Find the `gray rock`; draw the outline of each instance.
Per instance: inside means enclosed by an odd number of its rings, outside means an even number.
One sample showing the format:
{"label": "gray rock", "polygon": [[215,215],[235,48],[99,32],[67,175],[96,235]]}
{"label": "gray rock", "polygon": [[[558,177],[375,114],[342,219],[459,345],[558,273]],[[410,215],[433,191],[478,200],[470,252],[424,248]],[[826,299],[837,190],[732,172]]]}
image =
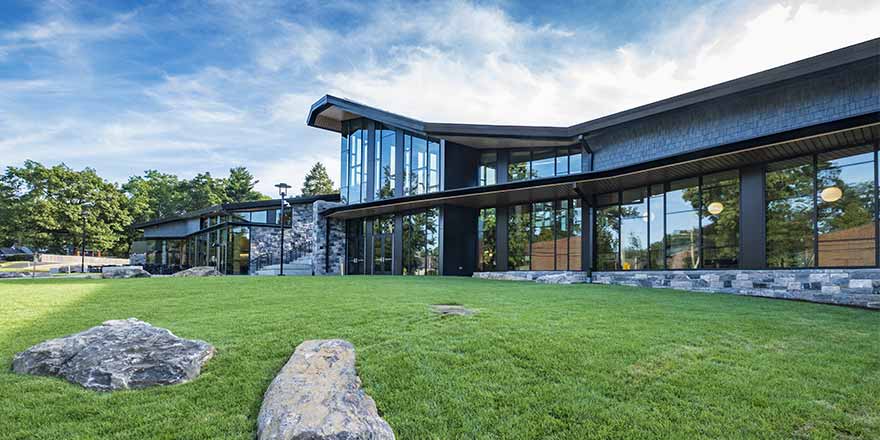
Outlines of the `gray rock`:
{"label": "gray rock", "polygon": [[15,355],[13,359],[13,372],[21,374],[58,376],[89,389],[107,391],[183,383],[194,379],[200,374],[201,368],[214,354],[214,347],[202,341],[178,338],[168,330],[156,327],[134,318],[123,320],[111,320],[82,332],[64,337],[45,341]]}
{"label": "gray rock", "polygon": [[259,413],[257,439],[262,440],[383,440],[395,438],[391,427],[379,416],[374,400],[363,391],[355,369],[355,353],[353,344],[343,340],[309,340],[299,345],[291,357],[272,382],[267,390]]}
{"label": "gray rock", "polygon": [[584,273],[566,272],[561,273],[557,273],[539,276],[534,280],[538,283],[553,284],[580,284],[589,282],[589,278]]}
{"label": "gray rock", "polygon": [[198,277],[219,276],[223,276],[223,273],[219,272],[216,268],[209,266],[198,266],[174,273],[172,276],[177,277]]}
{"label": "gray rock", "polygon": [[29,275],[21,272],[0,272],[0,279],[7,278],[22,278],[27,276]]}
{"label": "gray rock", "polygon": [[106,267],[102,268],[102,278],[109,279],[145,278],[151,277],[150,273],[146,271],[140,266],[119,266],[115,267]]}
{"label": "gray rock", "polygon": [[435,304],[431,306],[432,310],[433,311],[438,314],[446,316],[450,315],[457,316],[468,316],[477,313],[473,310],[468,309],[460,305]]}

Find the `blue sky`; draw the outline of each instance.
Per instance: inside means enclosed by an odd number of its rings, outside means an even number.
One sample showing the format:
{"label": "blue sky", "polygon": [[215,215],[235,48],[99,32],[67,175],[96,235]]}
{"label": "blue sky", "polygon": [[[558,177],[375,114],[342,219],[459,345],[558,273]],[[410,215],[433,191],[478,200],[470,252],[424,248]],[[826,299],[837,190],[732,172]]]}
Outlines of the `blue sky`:
{"label": "blue sky", "polygon": [[0,166],[18,165],[28,158],[48,164],[63,162],[78,169],[89,165],[111,181],[121,182],[150,168],[189,177],[202,170],[222,175],[232,166],[245,165],[261,180],[258,189],[272,195],[272,184],[284,180],[298,188],[307,169],[316,161],[324,162],[338,180],[337,136],[304,125],[307,107],[327,92],[429,121],[542,125],[569,125],[880,36],[880,1],[741,1],[731,2],[659,1],[495,2],[279,2],[273,1],[41,2],[4,0],[0,5]]}

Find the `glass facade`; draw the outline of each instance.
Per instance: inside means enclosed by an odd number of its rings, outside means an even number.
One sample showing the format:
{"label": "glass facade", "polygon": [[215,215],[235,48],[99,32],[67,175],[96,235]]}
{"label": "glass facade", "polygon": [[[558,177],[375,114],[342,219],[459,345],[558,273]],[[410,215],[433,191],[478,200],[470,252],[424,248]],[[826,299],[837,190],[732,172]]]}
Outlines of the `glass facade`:
{"label": "glass facade", "polygon": [[[580,147],[561,147],[559,148],[547,148],[506,150],[508,155],[507,180],[514,181],[550,177],[582,172],[582,153]],[[480,186],[496,183],[493,178],[491,182],[481,177],[479,182]],[[484,157],[491,153],[483,153]],[[497,151],[492,153],[498,155]]]}
{"label": "glass facade", "polygon": [[563,199],[508,207],[508,270],[533,270],[550,271],[581,270],[581,239],[582,235],[581,218],[581,201],[577,199]]}
{"label": "glass facade", "polygon": [[394,196],[396,172],[396,132],[387,128],[376,129],[375,152],[375,161],[376,177],[374,180],[374,199],[380,199],[390,198]]}
{"label": "glass facade", "polygon": [[627,190],[598,196],[595,212],[595,269],[600,270],[692,269],[705,268],[738,268],[739,238],[739,177],[737,171],[728,171]]}
{"label": "glass facade", "polygon": [[433,208],[404,215],[402,219],[403,229],[402,234],[403,246],[403,275],[439,275],[439,257],[440,253],[439,232],[439,208]]}
{"label": "glass facade", "polygon": [[478,169],[478,182],[479,186],[491,185],[497,183],[496,175],[497,171],[497,153],[493,151],[493,152],[482,153],[481,156],[480,165]]}
{"label": "glass facade", "polygon": [[765,178],[765,192],[767,201],[766,220],[766,250],[767,266],[777,268],[828,267],[859,267],[876,265],[876,211],[878,161],[873,147],[869,145],[839,150],[768,164]]}
{"label": "glass facade", "polygon": [[490,271],[495,270],[496,266],[496,208],[487,208],[480,210],[478,221],[478,232],[477,251],[478,255],[477,262],[477,271]]}
{"label": "glass facade", "polygon": [[440,191],[440,143],[435,141],[408,134],[404,134],[404,165],[405,169],[404,190],[404,195],[414,195]]}

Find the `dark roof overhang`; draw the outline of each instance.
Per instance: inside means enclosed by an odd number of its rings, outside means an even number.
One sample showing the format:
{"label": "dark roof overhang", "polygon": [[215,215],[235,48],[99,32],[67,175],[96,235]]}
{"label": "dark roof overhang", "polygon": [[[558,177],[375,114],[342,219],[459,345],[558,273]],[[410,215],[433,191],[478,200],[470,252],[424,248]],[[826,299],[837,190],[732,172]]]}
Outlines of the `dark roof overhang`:
{"label": "dark roof overhang", "polygon": [[[206,215],[228,213],[234,211],[264,208],[272,208],[280,205],[280,199],[264,200],[220,204],[174,216],[170,216],[131,225],[135,229],[141,229],[147,227],[196,218]],[[289,197],[285,200],[292,204],[308,204],[320,200],[332,202],[338,202],[341,196],[337,193],[312,196]]]}
{"label": "dark roof overhang", "polygon": [[442,205],[451,205],[475,208],[493,207],[547,200],[584,197],[588,199],[593,195],[745,166],[794,157],[835,148],[880,141],[880,111],[860,116],[785,132],[741,142],[708,148],[685,154],[670,156],[648,162],[613,169],[548,178],[514,182],[481,187],[472,187],[337,207],[325,211],[325,215],[333,218],[346,219],[403,212]]}
{"label": "dark roof overhang", "polygon": [[553,127],[440,123],[425,122],[329,95],[325,96],[312,105],[307,120],[308,125],[341,133],[342,121],[360,118],[366,118],[424,135],[438,137],[475,148],[508,148],[570,145],[576,143],[581,135],[591,135],[606,128],[712,100],[757,89],[784,81],[874,57],[880,58],[880,38],[861,43],[729,81],[568,127]]}

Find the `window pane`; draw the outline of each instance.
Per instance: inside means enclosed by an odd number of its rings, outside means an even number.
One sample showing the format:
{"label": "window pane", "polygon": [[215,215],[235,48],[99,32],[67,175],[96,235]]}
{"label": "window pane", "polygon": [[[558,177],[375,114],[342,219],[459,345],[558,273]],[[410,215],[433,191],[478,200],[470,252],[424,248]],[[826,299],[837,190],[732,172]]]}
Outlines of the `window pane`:
{"label": "window pane", "polygon": [[425,211],[426,233],[426,252],[425,275],[439,275],[439,224],[439,208],[432,208]]}
{"label": "window pane", "polygon": [[649,234],[650,239],[649,248],[650,269],[662,269],[665,267],[664,246],[664,221],[665,217],[664,196],[662,185],[655,185],[651,187],[651,195],[649,199]]}
{"label": "window pane", "polygon": [[569,148],[565,147],[557,149],[556,164],[556,175],[565,175],[569,173]]}
{"label": "window pane", "polygon": [[495,251],[496,215],[495,207],[494,208],[481,209],[478,224],[478,265],[480,271],[491,271],[496,269]]}
{"label": "window pane", "polygon": [[807,157],[770,164],[765,176],[765,186],[767,207],[766,216],[766,250],[767,266],[773,268],[811,267],[815,265],[814,249],[813,206],[813,174],[812,157]]}
{"label": "window pane", "polygon": [[412,172],[412,143],[413,139],[412,136],[407,134],[408,135],[404,135],[404,162],[402,170],[404,181],[404,195],[410,195],[414,194],[414,189],[417,183],[414,179],[414,175]]}
{"label": "window pane", "polygon": [[258,223],[267,223],[267,212],[265,211],[255,211],[250,213],[251,215],[251,222]]}
{"label": "window pane", "polygon": [[556,254],[555,270],[570,270],[568,266],[570,237],[570,205],[569,200],[559,200],[555,215],[555,222],[556,238],[555,242]]}
{"label": "window pane", "polygon": [[396,132],[392,130],[377,130],[377,155],[376,159],[377,167],[376,185],[375,194],[376,198],[381,199],[392,197],[394,192],[396,169],[396,148],[395,144],[396,138]]}
{"label": "window pane", "polygon": [[851,156],[839,157],[824,155],[819,156],[817,179],[818,230],[819,266],[826,267],[859,266],[875,266],[875,232],[873,203],[875,194],[873,154],[871,146],[847,151]]}
{"label": "window pane", "polygon": [[414,175],[415,183],[413,194],[422,194],[426,192],[428,185],[427,177],[428,163],[428,154],[427,141],[424,139],[416,137],[412,137],[412,171]]}
{"label": "window pane", "polygon": [[542,202],[533,204],[533,221],[531,243],[531,270],[554,270],[555,264],[554,216],[553,202]]}
{"label": "window pane", "polygon": [[669,189],[666,194],[666,209],[668,213],[673,213],[685,211],[698,210],[700,205],[698,185],[699,185],[699,178],[690,178],[671,182],[669,185]]}
{"label": "window pane", "polygon": [[528,179],[530,175],[530,171],[529,167],[530,163],[530,152],[526,150],[522,151],[514,151],[510,152],[510,159],[508,167],[508,180],[511,181],[523,180]]}
{"label": "window pane", "polygon": [[542,178],[555,176],[555,149],[538,149],[540,150],[535,150],[532,159],[531,178]]}
{"label": "window pane", "polygon": [[570,204],[571,208],[571,228],[570,232],[571,238],[569,242],[569,270],[582,270],[582,254],[581,250],[582,240],[582,201],[579,199],[573,199]]}
{"label": "window pane", "polygon": [[699,227],[699,219],[696,211],[667,214],[666,225],[667,229],[666,242],[667,267],[670,269],[694,269],[699,267],[699,251],[698,247]]}
{"label": "window pane", "polygon": [[619,257],[619,237],[620,231],[619,206],[613,205],[596,209],[596,265],[598,270],[617,270]]}
{"label": "window pane", "polygon": [[621,198],[622,205],[620,209],[621,217],[621,266],[623,270],[639,270],[647,268],[647,231],[648,227],[647,210],[647,187],[623,191]]}
{"label": "window pane", "polygon": [[703,200],[702,207],[702,226],[703,268],[734,268],[738,266],[739,230],[739,179],[737,171],[704,175],[702,193]]}
{"label": "window pane", "polygon": [[497,152],[489,152],[487,153],[482,153],[481,158],[481,163],[479,171],[479,185],[482,186],[491,185],[496,183]]}
{"label": "window pane", "polygon": [[582,153],[580,147],[574,147],[570,149],[569,166],[570,173],[578,173],[582,171]]}
{"label": "window pane", "polygon": [[508,262],[510,270],[530,270],[529,242],[531,205],[517,205],[509,208],[508,231]]}
{"label": "window pane", "polygon": [[345,133],[345,129],[343,129],[343,134],[341,138],[341,157],[340,194],[342,203],[347,203],[348,191],[348,154],[348,138]]}

